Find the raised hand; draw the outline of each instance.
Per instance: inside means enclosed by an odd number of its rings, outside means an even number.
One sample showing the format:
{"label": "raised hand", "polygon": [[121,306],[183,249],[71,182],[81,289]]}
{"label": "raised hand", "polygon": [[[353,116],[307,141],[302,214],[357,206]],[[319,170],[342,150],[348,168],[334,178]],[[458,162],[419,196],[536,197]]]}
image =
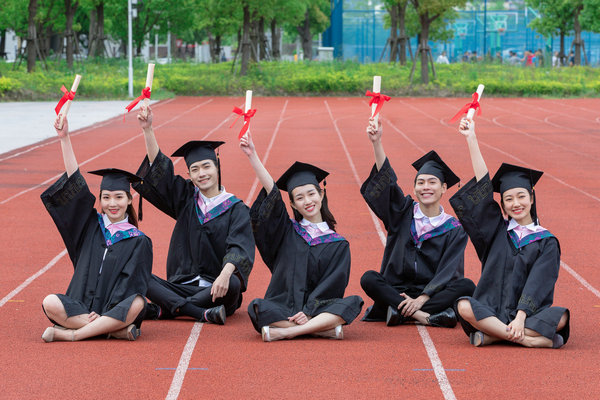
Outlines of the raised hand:
{"label": "raised hand", "polygon": [[459,131],[463,136],[467,137],[471,136],[475,134],[475,123],[472,119],[468,119],[465,117],[461,119],[459,127]]}
{"label": "raised hand", "polygon": [[54,123],[54,127],[57,133],[57,135],[61,138],[67,137],[68,135],[68,123],[66,115],[63,119],[63,121],[62,128],[59,128],[60,124],[60,113],[56,118]]}
{"label": "raised hand", "polygon": [[239,145],[240,149],[248,156],[250,156],[256,152],[251,136],[249,129],[240,140]]}
{"label": "raised hand", "polygon": [[374,118],[370,118],[369,120],[369,124],[366,130],[370,140],[373,142],[376,142],[380,140],[382,135],[382,126],[381,122],[378,118],[376,122]]}
{"label": "raised hand", "polygon": [[138,121],[142,129],[146,129],[152,127],[153,118],[153,114],[152,110],[150,106],[146,106],[142,104],[139,109],[137,116]]}

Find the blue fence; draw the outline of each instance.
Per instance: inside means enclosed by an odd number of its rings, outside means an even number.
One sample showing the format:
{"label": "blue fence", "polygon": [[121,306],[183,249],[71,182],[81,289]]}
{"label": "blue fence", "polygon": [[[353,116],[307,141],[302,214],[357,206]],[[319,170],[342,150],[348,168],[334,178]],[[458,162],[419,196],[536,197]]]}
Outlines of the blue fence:
{"label": "blue fence", "polygon": [[[492,56],[499,54],[506,59],[512,50],[522,57],[525,50],[535,51],[540,48],[545,54],[545,58],[549,63],[552,52],[560,50],[560,41],[558,37],[545,38],[527,26],[537,16],[536,11],[529,9],[506,11],[459,11],[459,16],[450,27],[455,33],[454,38],[447,42],[430,42],[434,57],[446,50],[451,62],[460,61],[463,54],[467,51],[476,51],[479,56],[486,54]],[[389,60],[389,48],[384,50],[390,29],[384,29],[384,17],[387,13],[381,2],[375,1],[368,2],[357,0],[331,0],[331,25],[323,35],[323,46],[334,47],[334,57],[343,60],[352,60],[364,63],[377,62],[381,59],[385,61]],[[585,46],[585,55],[590,65],[600,65],[600,35],[585,31],[582,35]],[[565,38],[565,53],[569,53],[573,37],[569,36]],[[411,46],[415,52],[417,44],[416,38],[410,38]]]}

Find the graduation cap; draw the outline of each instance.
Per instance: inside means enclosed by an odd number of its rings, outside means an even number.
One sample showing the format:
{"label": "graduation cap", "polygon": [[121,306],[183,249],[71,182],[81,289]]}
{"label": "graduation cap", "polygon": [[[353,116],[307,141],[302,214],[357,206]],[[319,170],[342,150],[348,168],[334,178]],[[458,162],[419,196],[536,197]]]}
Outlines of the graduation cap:
{"label": "graduation cap", "polygon": [[137,182],[142,181],[142,178],[136,175],[124,170],[113,168],[107,168],[88,172],[91,174],[98,175],[103,177],[101,183],[100,190],[104,190],[113,191],[122,190],[130,194],[130,184]]}
{"label": "graduation cap", "polygon": [[[103,177],[101,182],[100,189],[101,190],[115,191],[120,190],[130,193],[130,184],[133,183],[142,181],[143,179],[136,175],[124,170],[113,168],[107,168],[88,172],[91,174],[98,175]],[[138,206],[138,219],[142,221],[142,196],[140,196]]]}
{"label": "graduation cap", "polygon": [[290,193],[294,188],[308,184],[313,184],[317,187],[319,187],[319,182],[323,181],[329,174],[329,173],[313,165],[296,161],[277,181],[276,184],[279,189],[286,191]]}
{"label": "graduation cap", "polygon": [[543,174],[543,172],[519,166],[503,163],[494,176],[492,180],[493,188],[495,192],[502,193],[510,189],[517,188],[524,188],[532,192],[534,187]]}
{"label": "graduation cap", "polygon": [[418,171],[416,177],[422,174],[426,174],[435,176],[443,183],[447,184],[448,189],[460,181],[460,178],[456,176],[453,172],[443,161],[435,151],[431,150],[412,164],[413,167]]}
{"label": "graduation cap", "polygon": [[213,160],[217,165],[218,161],[218,157],[215,151],[218,147],[226,142],[221,141],[189,141],[176,150],[172,155],[172,157],[184,157],[188,169],[193,163],[208,159]]}

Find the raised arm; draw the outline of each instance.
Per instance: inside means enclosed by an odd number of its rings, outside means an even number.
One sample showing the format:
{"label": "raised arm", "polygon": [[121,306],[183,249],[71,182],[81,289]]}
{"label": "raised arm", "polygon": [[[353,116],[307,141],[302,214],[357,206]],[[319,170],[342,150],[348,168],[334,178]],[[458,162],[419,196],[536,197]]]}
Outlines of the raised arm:
{"label": "raised arm", "polygon": [[383,147],[381,139],[382,135],[382,127],[380,119],[377,120],[378,125],[376,125],[376,122],[372,117],[369,121],[369,125],[367,128],[367,132],[370,140],[371,140],[373,147],[376,165],[378,171],[380,170],[384,163],[386,159],[386,155]]}
{"label": "raised arm", "polygon": [[142,129],[144,134],[148,158],[150,163],[153,163],[159,151],[159,147],[152,127],[153,117],[152,109],[147,105],[147,113],[145,110],[146,106],[142,105],[137,115],[138,121]]}
{"label": "raised arm", "polygon": [[240,139],[240,147],[243,152],[247,155],[251,165],[255,172],[257,177],[267,193],[270,193],[274,185],[274,181],[271,175],[266,169],[257,154],[253,143],[251,137],[250,130]]}
{"label": "raised arm", "polygon": [[55,119],[54,127],[59,137],[61,142],[61,146],[65,168],[68,176],[69,177],[78,170],[78,165],[72,146],[70,139],[68,128],[68,122],[66,116],[64,117],[62,129],[59,129],[59,124],[60,116],[57,116],[56,121]]}
{"label": "raised arm", "polygon": [[475,176],[477,181],[481,180],[488,172],[488,170],[480,150],[475,133],[475,122],[471,119],[463,118],[460,123],[459,132],[466,138]]}

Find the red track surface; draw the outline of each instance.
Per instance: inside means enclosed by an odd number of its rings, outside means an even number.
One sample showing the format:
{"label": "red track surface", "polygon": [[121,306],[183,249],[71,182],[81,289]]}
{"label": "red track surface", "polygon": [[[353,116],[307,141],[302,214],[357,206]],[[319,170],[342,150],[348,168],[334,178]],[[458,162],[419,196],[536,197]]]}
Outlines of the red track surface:
{"label": "red track surface", "polygon": [[[142,337],[134,343],[114,340],[91,340],[78,343],[43,343],[39,336],[49,324],[41,310],[41,301],[46,294],[65,291],[73,270],[59,236],[38,196],[53,178],[64,171],[59,144],[50,140],[49,144],[7,159],[12,153],[0,155],[0,258],[0,319],[4,340],[0,364],[3,399],[33,398],[181,398],[407,398],[411,399],[570,398],[600,398],[598,336],[600,313],[600,278],[595,247],[600,241],[597,216],[600,203],[600,100],[565,100],[509,99],[483,98],[483,115],[477,119],[477,132],[488,166],[492,172],[504,161],[526,165],[546,172],[537,189],[539,219],[561,240],[563,267],[555,290],[555,304],[571,309],[571,340],[562,350],[528,349],[506,344],[473,349],[460,327],[452,330],[406,326],[388,328],[381,324],[356,321],[345,330],[345,341],[306,339],[263,344],[251,325],[245,309],[250,299],[264,295],[270,276],[258,253],[242,308],[221,327],[182,321],[151,321],[144,323]],[[276,178],[295,160],[313,162],[331,172],[327,187],[331,208],[339,223],[338,231],[350,241],[353,261],[352,274],[347,294],[361,294],[370,305],[358,282],[365,269],[378,269],[384,247],[369,211],[358,190],[373,164],[372,148],[364,132],[370,109],[361,98],[254,98],[257,115],[252,121],[253,138],[261,158],[273,142],[265,164]],[[446,122],[467,99],[396,99],[384,106],[384,145],[402,185],[409,193],[414,175],[410,163],[433,147],[466,183],[473,175],[464,139]],[[155,128],[161,148],[168,154],[186,140],[208,137],[229,141],[222,150],[223,177],[227,190],[248,201],[255,199],[254,174],[236,144],[238,127],[227,130],[231,107],[242,103],[242,98],[178,98],[155,105]],[[73,145],[83,171],[111,166],[135,171],[146,151],[135,117],[128,116],[125,124],[119,118],[73,137]],[[142,228],[154,242],[154,272],[163,276],[167,250],[173,221],[146,203]],[[480,266],[471,244],[467,245],[465,274],[477,282]],[[99,178],[86,176],[93,191],[98,190]],[[457,189],[451,189],[443,202],[449,211],[447,200]],[[180,162],[175,169],[186,173]],[[189,364],[180,361],[189,355]]]}

